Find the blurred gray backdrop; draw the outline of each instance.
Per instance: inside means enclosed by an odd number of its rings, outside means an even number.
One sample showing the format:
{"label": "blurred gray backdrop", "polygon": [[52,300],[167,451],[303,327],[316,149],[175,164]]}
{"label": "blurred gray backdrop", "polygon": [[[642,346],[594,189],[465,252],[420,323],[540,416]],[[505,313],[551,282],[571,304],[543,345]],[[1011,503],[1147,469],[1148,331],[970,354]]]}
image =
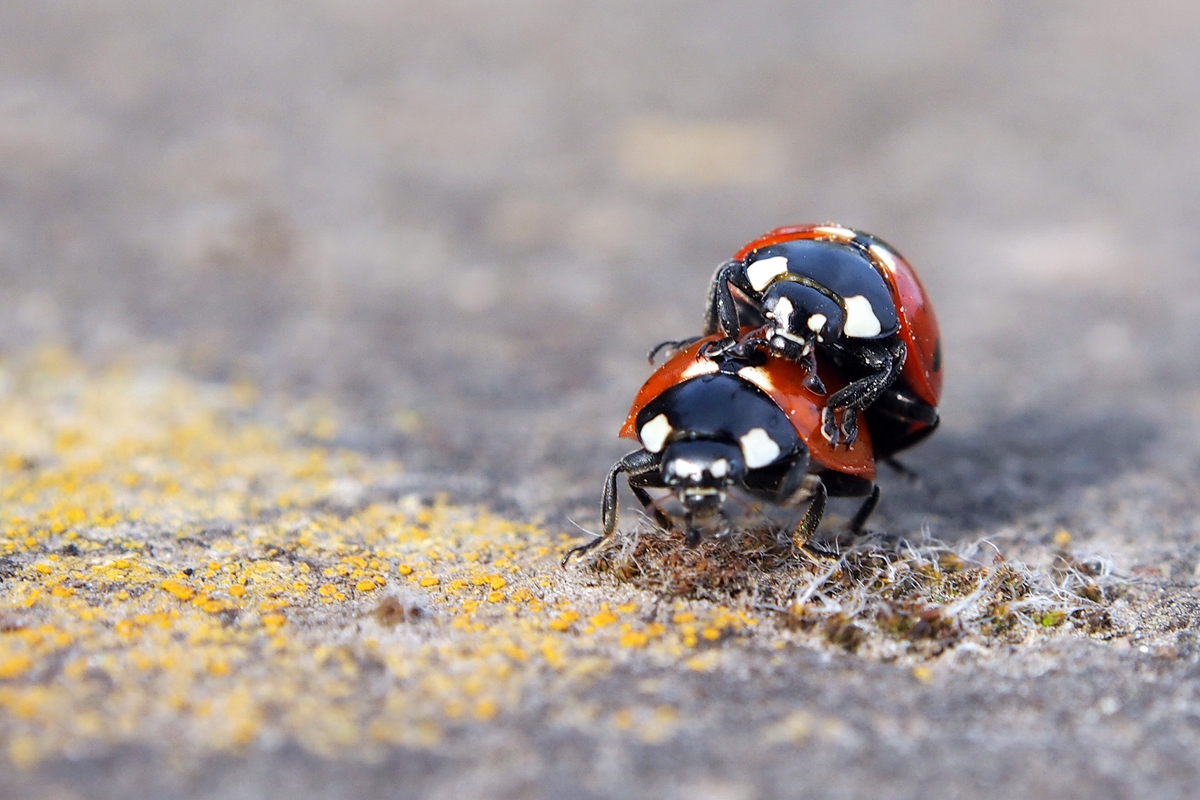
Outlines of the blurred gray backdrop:
{"label": "blurred gray backdrop", "polygon": [[655,341],[695,331],[710,269],[750,237],[778,224],[835,219],[885,236],[916,264],[936,302],[947,342],[946,432],[974,437],[983,425],[1059,434],[1107,402],[1118,423],[1136,427],[1135,404],[1185,391],[1189,416],[1198,313],[1195,272],[1200,70],[1197,14],[1181,3],[1043,3],[369,2],[42,3],[13,1],[0,8],[0,339],[9,351],[56,340],[103,360],[144,342],[166,343],[191,370],[208,377],[245,376],[282,391],[336,396],[356,441],[395,450],[415,467],[505,477],[483,493],[533,513],[579,506],[619,446],[611,436],[645,370],[640,355]]}
{"label": "blurred gray backdrop", "polygon": [[341,443],[399,456],[414,479],[568,531],[567,516],[594,525],[600,477],[624,446],[614,438],[654,342],[696,332],[711,268],[755,235],[782,223],[833,220],[879,233],[917,265],[942,322],[947,363],[944,429],[911,459],[926,477],[923,489],[888,482],[880,525],[954,540],[987,535],[1016,549],[1043,543],[1060,524],[1124,569],[1154,568],[1170,591],[1190,593],[1200,549],[1195,469],[1200,460],[1200,236],[1200,10],[1183,2],[733,2],[490,0],[183,2],[5,0],[0,16],[0,343],[13,358],[39,343],[63,343],[98,363],[157,354],[208,380],[253,380],[274,393],[328,399],[342,420]]}

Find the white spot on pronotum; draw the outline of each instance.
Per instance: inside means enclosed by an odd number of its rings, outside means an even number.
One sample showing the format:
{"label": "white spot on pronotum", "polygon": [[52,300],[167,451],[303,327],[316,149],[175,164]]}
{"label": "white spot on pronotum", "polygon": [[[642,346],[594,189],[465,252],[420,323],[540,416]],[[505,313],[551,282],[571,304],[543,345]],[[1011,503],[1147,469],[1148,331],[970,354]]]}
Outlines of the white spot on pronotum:
{"label": "white spot on pronotum", "polygon": [[718,478],[722,478],[726,476],[729,468],[729,464],[727,460],[723,458],[717,459],[710,465],[710,472],[713,477]]}
{"label": "white spot on pronotum", "polygon": [[869,252],[882,262],[889,272],[897,272],[897,265],[894,256],[889,250],[877,244],[871,244],[868,248]]}
{"label": "white spot on pronotum", "polygon": [[825,226],[818,226],[813,229],[814,233],[824,236],[843,241],[850,241],[854,239],[856,235],[854,231],[840,226],[831,225]]}
{"label": "white spot on pronotum", "polygon": [[774,308],[771,312],[772,317],[778,326],[786,329],[790,327],[791,317],[794,311],[793,305],[787,297],[779,298]]}
{"label": "white spot on pronotum", "polygon": [[806,340],[792,333],[785,328],[780,326],[772,326],[770,333],[770,337],[780,337],[802,346],[807,344]]}
{"label": "white spot on pronotum", "polygon": [[758,260],[747,266],[746,271],[747,278],[755,291],[762,291],[772,280],[788,271],[788,263],[785,256],[776,256]]}
{"label": "white spot on pronotum", "polygon": [[815,333],[821,331],[827,320],[826,314],[817,313],[810,316],[807,321],[807,328]]}
{"label": "white spot on pronotum", "polygon": [[657,453],[662,450],[666,440],[673,430],[665,414],[659,414],[644,425],[641,429],[639,435],[644,446],[650,453]]}
{"label": "white spot on pronotum", "polygon": [[678,477],[687,478],[698,480],[702,477],[703,471],[703,465],[681,458],[677,458],[668,463],[668,472]]}
{"label": "white spot on pronotum", "polygon": [[719,371],[719,366],[715,361],[707,359],[699,359],[684,369],[680,374],[679,381],[689,379],[700,375],[714,373]]}
{"label": "white spot on pronotum", "polygon": [[779,446],[762,427],[752,429],[739,439],[747,467],[752,469],[765,466],[773,462],[779,457],[781,450]]}
{"label": "white spot on pronotum", "polygon": [[738,376],[754,384],[765,391],[769,393],[775,390],[775,386],[770,374],[761,367],[750,366],[739,368]]}
{"label": "white spot on pronotum", "polygon": [[873,310],[869,300],[863,294],[845,298],[846,320],[843,329],[846,336],[857,338],[872,338],[877,336],[881,333],[882,327],[880,322]]}

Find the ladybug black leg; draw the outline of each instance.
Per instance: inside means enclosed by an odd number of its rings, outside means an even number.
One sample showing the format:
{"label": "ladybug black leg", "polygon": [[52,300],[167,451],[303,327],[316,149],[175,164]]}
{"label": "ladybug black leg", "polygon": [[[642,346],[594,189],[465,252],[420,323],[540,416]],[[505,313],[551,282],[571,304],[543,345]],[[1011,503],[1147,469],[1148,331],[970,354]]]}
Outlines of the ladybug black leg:
{"label": "ladybug black leg", "polygon": [[849,531],[856,535],[862,535],[865,524],[877,507],[880,500],[881,493],[880,488],[877,484],[872,484],[872,488],[870,494],[851,520],[848,526]]}
{"label": "ladybug black leg", "polygon": [[[745,277],[743,262],[732,258],[718,267],[711,279],[702,330],[704,337],[723,332],[724,337],[708,344],[701,350],[700,355],[706,358],[716,358],[731,351],[739,357],[745,357],[751,349],[756,349],[762,345],[759,341],[738,343],[736,338],[744,326],[762,326],[766,321],[756,303],[751,300],[753,291]],[[741,295],[734,295],[734,287]]]}
{"label": "ladybug black leg", "polygon": [[821,481],[819,477],[808,472],[810,460],[805,453],[795,459],[775,490],[773,501],[776,505],[783,507],[796,507],[811,497],[815,489],[815,484]]}
{"label": "ladybug black leg", "polygon": [[699,355],[704,358],[711,359],[716,359],[730,352],[736,353],[738,346],[737,341],[731,337],[724,337],[724,338],[705,343],[699,350]]}
{"label": "ladybug black leg", "polygon": [[656,505],[654,499],[644,490],[643,486],[662,488],[661,475],[655,470],[640,476],[631,475],[628,481],[631,491],[647,511],[653,515],[656,524],[665,531],[669,531],[672,527],[670,517]]}
{"label": "ladybug black leg", "polygon": [[908,466],[893,457],[879,459],[901,478],[914,486],[920,486],[922,482],[919,474]]}
{"label": "ladybug black leg", "polygon": [[[660,468],[661,455],[650,453],[643,448],[627,454],[611,468],[606,478],[602,498],[602,534],[591,541],[567,550],[560,564],[564,567],[573,555],[585,553],[598,545],[614,533],[618,518],[617,477],[622,472],[627,474],[632,489],[643,504],[649,506],[651,499],[642,487],[654,484],[654,472]],[[656,516],[662,512],[656,512]]]}
{"label": "ladybug black leg", "polygon": [[822,395],[826,394],[826,388],[823,382],[818,375],[818,366],[815,348],[810,348],[808,354],[804,356],[802,362],[808,374],[804,381],[805,387],[817,394]]}
{"label": "ladybug black leg", "polygon": [[[808,472],[809,460],[806,456],[796,460],[781,481],[775,495],[775,504],[784,507],[794,507],[808,501],[808,508],[792,535],[793,541],[797,547],[809,547],[809,540],[813,537],[823,518],[829,490],[821,476]],[[861,494],[855,479],[846,479],[846,486],[835,485],[833,493],[839,495],[847,491]],[[834,478],[837,485],[840,478],[846,476],[839,476]]]}
{"label": "ladybug black leg", "polygon": [[740,329],[738,310],[730,286],[731,282],[736,280],[735,272],[741,267],[741,262],[734,258],[718,266],[710,283],[703,328],[703,335],[707,336],[720,332],[725,333],[727,337],[735,337]]}
{"label": "ladybug black leg", "polygon": [[650,350],[647,358],[650,364],[653,365],[656,357],[661,351],[666,350],[672,355],[679,350],[684,348],[692,344],[703,337],[700,336],[694,336],[678,340],[668,340],[660,343]]}
{"label": "ladybug black leg", "polygon": [[747,336],[736,343],[729,351],[734,357],[745,360],[750,359],[758,352],[769,350],[769,343],[767,339],[759,336]]}
{"label": "ladybug black leg", "polygon": [[[840,442],[849,448],[857,438],[857,412],[870,406],[899,378],[906,356],[905,344],[897,338],[878,343],[864,343],[852,348],[839,348],[838,355],[844,358],[853,358],[862,366],[875,371],[865,377],[855,381],[830,396],[822,413],[822,434],[835,446]],[[839,409],[843,413],[840,428],[836,423],[836,414]]]}
{"label": "ladybug black leg", "polygon": [[824,515],[827,497],[827,492],[823,482],[817,477],[809,506],[800,522],[793,533],[793,541],[797,547],[804,547],[814,535]]}

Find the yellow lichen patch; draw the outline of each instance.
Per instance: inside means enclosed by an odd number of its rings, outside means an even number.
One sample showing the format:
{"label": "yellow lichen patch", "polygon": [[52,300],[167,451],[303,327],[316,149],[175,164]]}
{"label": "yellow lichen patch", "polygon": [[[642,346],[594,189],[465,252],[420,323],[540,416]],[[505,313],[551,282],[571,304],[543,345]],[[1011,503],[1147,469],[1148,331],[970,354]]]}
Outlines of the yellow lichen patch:
{"label": "yellow lichen patch", "polygon": [[597,628],[605,627],[613,624],[617,622],[619,617],[610,610],[607,604],[603,604],[600,612],[589,619],[590,624]]}
{"label": "yellow lichen patch", "polygon": [[648,643],[649,639],[648,635],[644,632],[631,630],[622,632],[619,641],[620,646],[628,648],[636,648],[643,647]]}
{"label": "yellow lichen patch", "polygon": [[0,679],[7,679],[16,677],[28,671],[33,665],[33,661],[29,658],[23,655],[11,655],[0,661]]}
{"label": "yellow lichen patch", "polygon": [[551,629],[560,632],[565,632],[569,630],[572,624],[580,618],[578,612],[568,610],[556,618],[552,619],[548,624]]}
{"label": "yellow lichen patch", "polygon": [[[284,411],[285,425],[255,424],[266,415],[253,388],[201,385],[164,371],[88,371],[57,350],[18,367],[0,365],[0,680],[0,758],[23,767],[51,758],[125,748],[169,748],[178,761],[287,743],[322,756],[374,758],[390,747],[429,748],[469,726],[502,726],[513,710],[536,707],[549,718],[583,714],[580,697],[618,666],[706,680],[693,674],[737,666],[726,651],[756,646],[767,652],[800,641],[855,642],[857,620],[815,615],[813,594],[797,597],[827,566],[790,561],[778,568],[780,590],[768,602],[743,591],[751,569],[757,586],[767,586],[770,564],[738,562],[706,545],[697,551],[662,536],[627,549],[634,565],[619,563],[608,549],[563,571],[557,561],[572,542],[537,527],[436,497],[391,495],[401,464],[324,444],[339,430],[334,411]],[[591,723],[646,742],[662,742],[689,723],[684,708],[608,694],[585,714]],[[982,577],[948,557],[903,567],[909,584],[952,576],[937,587],[969,594]],[[916,624],[932,639],[954,630],[951,616],[923,607],[871,619],[878,629]],[[1036,629],[1045,636],[1068,627],[1062,610],[1038,607]],[[983,605],[1001,626],[1029,612]],[[1012,574],[1003,576],[1008,597],[1024,598]]]}
{"label": "yellow lichen patch", "polygon": [[195,595],[195,590],[176,580],[166,580],[161,583],[159,587],[168,592],[180,600],[190,600]]}

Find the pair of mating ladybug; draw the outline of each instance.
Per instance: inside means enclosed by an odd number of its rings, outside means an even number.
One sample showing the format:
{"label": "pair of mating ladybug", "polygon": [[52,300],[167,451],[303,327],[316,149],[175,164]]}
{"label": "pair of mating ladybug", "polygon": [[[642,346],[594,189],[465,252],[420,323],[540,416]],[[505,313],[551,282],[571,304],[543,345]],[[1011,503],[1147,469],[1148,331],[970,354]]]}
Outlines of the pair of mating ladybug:
{"label": "pair of mating ladybug", "polygon": [[[868,234],[835,225],[781,227],[749,243],[716,270],[710,288],[702,337],[660,344],[649,356],[667,347],[675,354],[655,372],[638,393],[620,435],[639,440],[643,447],[624,456],[608,473],[602,500],[603,536],[569,551],[566,557],[591,549],[614,532],[617,521],[617,475],[626,472],[631,490],[665,530],[675,517],[682,521],[692,546],[720,516],[730,491],[785,509],[809,504],[792,537],[799,546],[808,542],[822,520],[827,496],[867,497],[848,527],[858,533],[880,500],[874,480],[876,458],[892,463],[893,454],[926,438],[937,428],[942,376],[940,336],[933,311],[911,266],[887,244]],[[646,489],[670,489],[669,496],[655,501]],[[668,514],[664,502],[674,499],[676,507]]]}

